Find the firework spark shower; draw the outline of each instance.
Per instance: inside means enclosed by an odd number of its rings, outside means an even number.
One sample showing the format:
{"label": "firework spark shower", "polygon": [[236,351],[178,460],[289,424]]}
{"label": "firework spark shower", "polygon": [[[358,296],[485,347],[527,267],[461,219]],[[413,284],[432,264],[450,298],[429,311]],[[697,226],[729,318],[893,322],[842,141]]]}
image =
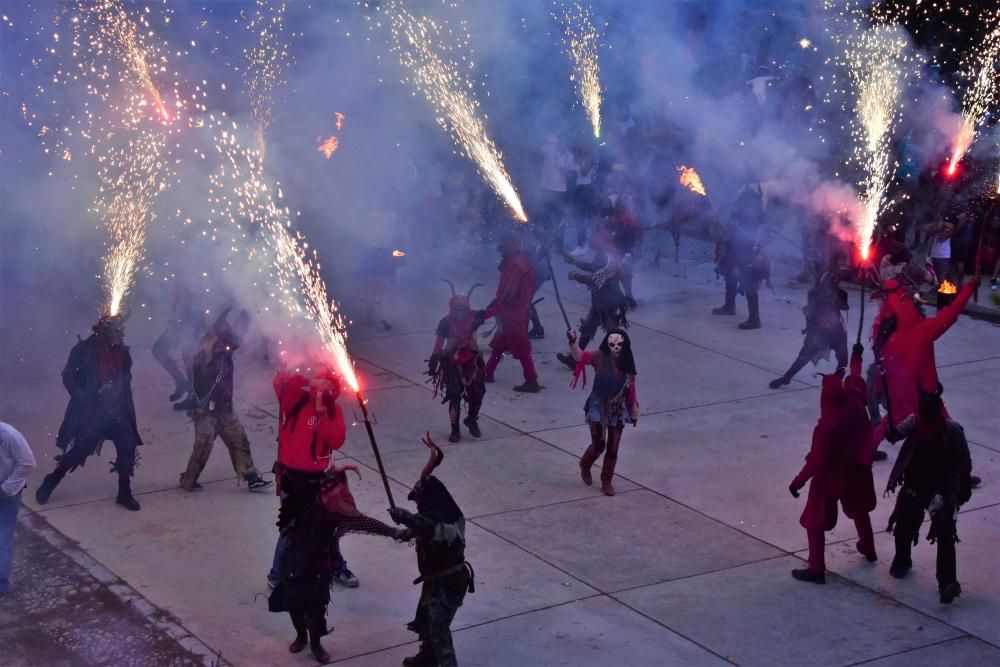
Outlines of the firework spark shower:
{"label": "firework spark shower", "polygon": [[411,84],[420,91],[436,111],[438,123],[473,162],[482,176],[510,209],[516,220],[526,223],[527,217],[519,196],[504,165],[503,156],[487,133],[483,120],[478,99],[473,95],[473,87],[456,62],[447,55],[440,24],[425,16],[418,17],[405,8],[405,2],[382,2],[380,6],[391,26],[392,46],[401,63],[409,71]]}
{"label": "firework spark shower", "polygon": [[599,40],[600,36],[591,19],[590,11],[577,2],[564,8],[561,18],[564,28],[563,42],[569,57],[573,64],[572,78],[581,104],[584,109],[592,127],[595,139],[601,137],[601,115],[602,93],[598,55]]}
{"label": "firework spark shower", "polygon": [[991,18],[984,16],[984,20],[992,27],[980,48],[971,54],[969,67],[972,81],[963,99],[962,108],[962,119],[948,166],[949,175],[953,175],[958,165],[975,140],[976,134],[986,115],[996,100],[998,76],[996,70],[997,62],[1000,57],[1000,10],[996,10]]}

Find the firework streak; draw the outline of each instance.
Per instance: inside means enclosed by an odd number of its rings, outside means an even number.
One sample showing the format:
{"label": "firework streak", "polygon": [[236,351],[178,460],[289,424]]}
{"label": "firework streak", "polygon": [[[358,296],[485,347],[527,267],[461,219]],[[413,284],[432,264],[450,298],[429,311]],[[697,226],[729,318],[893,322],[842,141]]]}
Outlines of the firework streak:
{"label": "firework streak", "polygon": [[518,221],[526,222],[527,218],[519,197],[504,166],[502,155],[488,135],[480,115],[479,104],[470,81],[461,73],[457,63],[445,55],[448,48],[443,44],[441,27],[428,17],[417,18],[404,7],[404,3],[393,0],[380,3],[379,8],[389,19],[392,35],[392,50],[410,73],[410,83],[422,93],[435,110],[438,124],[451,135],[454,141],[476,165],[481,175],[507,205]]}
{"label": "firework streak", "polygon": [[293,319],[304,319],[311,324],[340,375],[353,391],[359,391],[358,381],[346,347],[346,322],[339,312],[336,302],[329,299],[315,250],[311,251],[302,234],[291,230],[290,210],[277,202],[282,196],[280,187],[272,189],[264,179],[262,156],[258,150],[245,148],[237,138],[237,123],[209,115],[205,127],[215,131],[215,147],[224,164],[211,175],[210,202],[233,224],[242,229],[241,220],[245,220],[263,242],[269,254],[270,274],[275,282],[273,295],[285,308]]}
{"label": "firework streak", "polygon": [[578,3],[565,8],[562,18],[564,29],[563,43],[574,67],[572,77],[581,103],[592,126],[594,137],[599,139],[601,131],[601,114],[602,94],[599,76],[598,53],[599,34],[590,18],[590,12]]}
{"label": "firework streak", "polygon": [[867,259],[874,230],[879,216],[886,209],[886,189],[895,172],[896,164],[890,160],[890,144],[893,132],[901,114],[899,101],[907,73],[900,61],[907,43],[900,28],[894,26],[876,26],[849,39],[846,57],[856,95],[855,106],[856,118],[852,132],[855,142],[854,159],[864,172],[862,183],[863,213],[858,225],[858,247],[862,258]]}
{"label": "firework streak", "polygon": [[1000,51],[1000,11],[997,11],[992,21],[995,25],[984,41],[981,49],[972,55],[973,67],[979,71],[974,74],[974,79],[963,100],[962,121],[947,171],[949,176],[953,175],[959,163],[974,142],[978,128],[984,119],[987,111],[996,99],[997,79],[995,68]]}

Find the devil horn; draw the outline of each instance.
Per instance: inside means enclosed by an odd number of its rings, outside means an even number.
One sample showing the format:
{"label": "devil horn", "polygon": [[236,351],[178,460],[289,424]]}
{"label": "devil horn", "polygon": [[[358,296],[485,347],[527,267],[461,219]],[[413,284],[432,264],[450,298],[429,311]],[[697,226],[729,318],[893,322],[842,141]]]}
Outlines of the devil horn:
{"label": "devil horn", "polygon": [[471,299],[471,295],[475,288],[479,287],[484,286],[483,284],[479,283],[475,283],[469,288],[466,294],[466,297]]}
{"label": "devil horn", "polygon": [[355,472],[359,479],[363,478],[362,477],[359,468],[354,464],[350,463],[346,463],[338,467],[335,463],[331,466],[333,470],[339,473],[345,473],[349,470]]}
{"label": "devil horn", "polygon": [[444,454],[440,448],[431,438],[429,432],[421,440],[431,451],[429,459],[420,476],[420,479],[423,479],[430,475],[436,467],[440,465],[444,458]]}
{"label": "devil horn", "polygon": [[453,298],[456,294],[456,290],[454,285],[453,282],[447,279],[441,279],[441,280],[449,285]]}

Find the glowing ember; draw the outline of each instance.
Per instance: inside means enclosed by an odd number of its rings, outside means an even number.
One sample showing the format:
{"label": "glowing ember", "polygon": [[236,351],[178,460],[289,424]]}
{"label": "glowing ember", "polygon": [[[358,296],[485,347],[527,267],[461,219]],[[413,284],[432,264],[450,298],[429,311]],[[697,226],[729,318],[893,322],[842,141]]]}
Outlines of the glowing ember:
{"label": "glowing ember", "polygon": [[582,105],[592,126],[595,138],[599,138],[601,130],[601,113],[602,94],[599,77],[598,54],[598,45],[599,33],[591,21],[590,12],[578,3],[574,3],[572,7],[568,7],[563,15],[564,31],[564,44],[573,63],[573,78]]}
{"label": "glowing ember", "polygon": [[973,65],[978,71],[963,100],[962,120],[947,170],[949,177],[954,175],[958,164],[974,142],[979,127],[983,121],[987,112],[996,98],[997,80],[995,69],[997,60],[1000,55],[1000,10],[993,19],[998,23],[985,39],[981,49],[972,56],[975,61]]}
{"label": "glowing ember", "polygon": [[376,6],[389,19],[392,35],[392,47],[401,62],[410,72],[410,83],[420,91],[436,110],[438,124],[451,135],[454,141],[475,164],[479,172],[510,209],[517,221],[526,222],[527,218],[518,194],[503,163],[503,156],[489,137],[480,114],[472,82],[460,71],[458,63],[446,54],[459,50],[443,44],[445,36],[440,26],[428,17],[416,18],[400,0],[386,0]]}
{"label": "glowing ember", "polygon": [[805,38],[801,38],[798,43],[801,49],[806,49],[812,46],[812,42],[809,39]]}
{"label": "glowing ember", "polygon": [[957,289],[956,285],[947,280],[943,280],[938,288],[938,292],[942,294],[956,294],[958,290]]}
{"label": "glowing ember", "polygon": [[320,138],[319,141],[318,151],[322,153],[328,160],[339,147],[339,141],[336,136],[332,135],[325,139]]}
{"label": "glowing ember", "polygon": [[682,165],[677,167],[677,171],[680,172],[679,183],[691,191],[702,196],[707,196],[707,192],[698,173],[692,168]]}
{"label": "glowing ember", "polygon": [[345,114],[339,112],[335,112],[336,127],[338,131],[342,130],[343,122],[346,118]]}
{"label": "glowing ember", "polygon": [[406,255],[407,254],[403,251],[397,249],[392,251],[392,256],[397,257],[402,257]]}

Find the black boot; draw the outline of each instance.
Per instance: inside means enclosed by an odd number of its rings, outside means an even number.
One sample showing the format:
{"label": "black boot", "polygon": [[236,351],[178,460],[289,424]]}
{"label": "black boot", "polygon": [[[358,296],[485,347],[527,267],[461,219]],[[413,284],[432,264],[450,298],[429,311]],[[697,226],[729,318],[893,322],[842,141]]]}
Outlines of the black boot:
{"label": "black boot", "polygon": [[565,353],[557,353],[557,358],[563,365],[567,366],[570,370],[575,370],[576,366],[576,362],[571,354]]}
{"label": "black boot", "polygon": [[116,499],[116,503],[131,511],[140,511],[140,505],[135,499],[132,494],[130,486],[130,481],[128,477],[122,476],[119,479],[119,490]]}
{"label": "black boot", "polygon": [[939,599],[942,604],[951,604],[956,597],[960,596],[961,592],[961,587],[957,581],[953,581],[940,588],[939,593]]}
{"label": "black boot", "polygon": [[523,384],[513,387],[514,392],[527,393],[538,393],[541,391],[541,387],[536,380],[526,380]]}
{"label": "black boot", "polygon": [[300,614],[290,613],[291,619],[296,632],[296,637],[290,645],[288,649],[290,653],[296,654],[302,651],[308,642],[307,627],[304,619]]}
{"label": "black boot", "polygon": [[748,307],[749,315],[747,320],[739,324],[738,328],[742,330],[751,330],[761,328],[759,313],[759,295],[755,292],[752,293],[748,291],[746,296]]}
{"label": "black boot", "polygon": [[418,653],[413,656],[407,657],[403,659],[402,664],[406,667],[437,667],[437,661],[430,646],[426,643],[422,641]]}
{"label": "black boot", "polygon": [[173,402],[178,401],[188,393],[191,389],[191,384],[187,379],[176,381],[175,391],[169,396],[169,401]]}
{"label": "black boot", "polygon": [[36,501],[40,504],[46,504],[55,488],[63,478],[65,473],[61,473],[59,469],[45,476],[42,483],[36,491],[35,495]]}
{"label": "black boot", "polygon": [[826,582],[825,573],[821,572],[819,574],[808,569],[794,569],[791,574],[794,579],[801,581],[818,584],[825,584]]}
{"label": "black boot", "polygon": [[769,383],[769,387],[772,389],[777,389],[781,387],[790,383],[790,378],[783,376],[774,380]]}
{"label": "black boot", "polygon": [[449,442],[454,443],[459,442],[461,438],[461,434],[457,420],[451,424],[451,430],[450,434],[448,438]]}
{"label": "black boot", "polygon": [[463,420],[463,422],[467,427],[471,436],[477,438],[481,437],[482,434],[479,428],[477,418],[470,415]]}
{"label": "black boot", "polygon": [[311,652],[317,661],[321,664],[328,664],[330,661],[330,656],[323,647],[320,641],[322,634],[315,631],[310,631],[309,636],[309,643]]}

